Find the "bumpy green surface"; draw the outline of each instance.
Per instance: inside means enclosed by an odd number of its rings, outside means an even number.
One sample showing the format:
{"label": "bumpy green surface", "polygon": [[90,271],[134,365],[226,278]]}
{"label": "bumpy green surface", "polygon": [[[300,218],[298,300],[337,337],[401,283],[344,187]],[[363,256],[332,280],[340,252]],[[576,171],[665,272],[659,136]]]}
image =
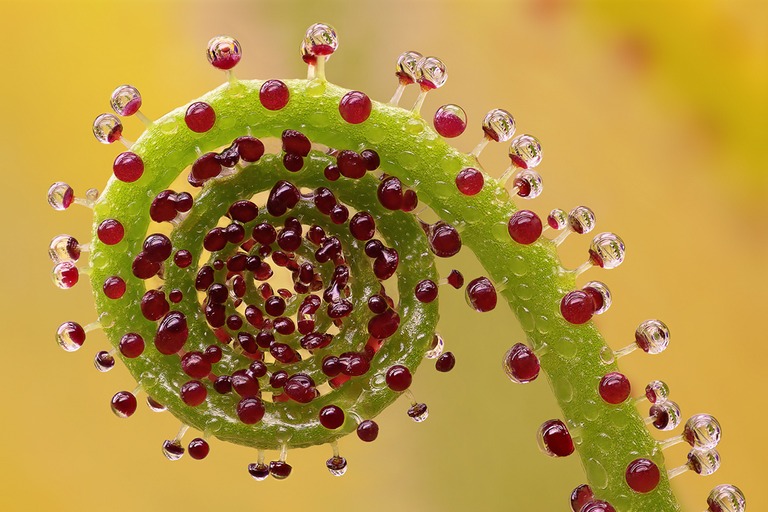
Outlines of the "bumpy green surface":
{"label": "bumpy green surface", "polygon": [[[275,113],[262,108],[258,96],[261,80],[226,84],[198,99],[214,106],[218,121],[212,130],[202,135],[189,131],[182,120],[186,105],[161,118],[139,139],[133,149],[145,161],[145,174],[137,183],[125,184],[112,179],[96,207],[96,225],[107,217],[119,218],[127,228],[125,241],[108,248],[93,238],[92,283],[97,291],[106,277],[115,273],[127,279],[128,291],[123,299],[113,302],[96,292],[97,306],[115,323],[105,329],[114,344],[125,331],[141,332],[150,345],[155,325],[142,318],[137,303],[144,290],[130,274],[130,263],[146,234],[148,223],[147,209],[154,195],[168,186],[180,170],[196,159],[195,146],[206,151],[225,145],[248,130],[256,137],[279,136],[284,129],[298,129],[314,141],[341,149],[375,149],[381,157],[383,169],[417,190],[420,198],[448,222],[461,227],[463,243],[473,251],[495,283],[504,285],[503,295],[520,322],[540,358],[576,442],[589,482],[598,497],[609,500],[620,511],[647,511],[662,512],[679,510],[666,478],[663,456],[631,401],[614,407],[601,401],[596,388],[603,374],[617,370],[615,363],[603,364],[599,354],[606,345],[594,325],[572,326],[559,315],[559,301],[564,294],[577,287],[574,275],[561,269],[554,245],[544,239],[530,246],[517,245],[506,234],[506,222],[515,209],[506,192],[487,176],[485,189],[473,198],[460,195],[454,185],[454,177],[464,167],[480,168],[479,162],[447,145],[417,114],[375,102],[370,119],[359,125],[346,124],[338,114],[338,101],[348,91],[322,81],[288,80],[292,98],[285,108]],[[194,410],[183,405],[175,395],[181,382],[177,356],[161,356],[151,349],[140,359],[126,362],[137,379],[183,421],[234,442],[252,444],[255,429],[273,437],[275,446],[287,441],[285,419],[277,416],[252,430],[225,418],[226,411]],[[650,458],[659,465],[663,479],[655,491],[641,496],[630,490],[623,479],[627,463],[638,457]],[[428,268],[418,268],[420,257],[401,262],[399,289],[409,291],[418,280],[430,277]],[[315,444],[317,427],[310,424],[295,430],[289,445]],[[398,344],[428,343],[411,338],[401,325]],[[202,320],[189,339],[208,336]],[[437,312],[425,310],[421,321],[435,324]],[[329,187],[344,198],[339,182]],[[355,427],[348,419],[339,435]],[[379,405],[393,399],[382,391]],[[391,354],[392,363],[408,356]],[[221,419],[206,419],[216,411]],[[361,411],[369,405],[358,400]],[[293,181],[306,171],[290,176]],[[205,218],[213,226],[216,218]]]}

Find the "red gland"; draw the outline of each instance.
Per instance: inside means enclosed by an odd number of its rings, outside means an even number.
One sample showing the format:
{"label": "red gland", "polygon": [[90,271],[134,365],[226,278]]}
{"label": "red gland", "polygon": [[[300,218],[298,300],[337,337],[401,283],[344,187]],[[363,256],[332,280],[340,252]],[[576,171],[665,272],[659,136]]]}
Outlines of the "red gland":
{"label": "red gland", "polygon": [[355,179],[359,179],[365,176],[368,169],[368,165],[365,159],[359,154],[350,150],[342,150],[337,157],[337,164],[340,174],[348,178]]}
{"label": "red gland", "polygon": [[132,152],[123,152],[116,157],[113,164],[113,173],[118,180],[129,183],[138,180],[142,175],[144,171],[144,165],[142,159],[136,154]]}
{"label": "red gland", "polygon": [[583,324],[591,319],[595,311],[595,303],[590,294],[582,290],[574,290],[565,295],[561,301],[560,310],[565,320],[572,324]]}
{"label": "red gland", "polygon": [[317,395],[317,394],[314,382],[309,376],[300,373],[289,377],[283,386],[286,394],[295,401],[301,403],[310,403]]}
{"label": "red gland", "polygon": [[630,488],[639,493],[647,493],[655,489],[659,483],[660,479],[660,474],[658,466],[649,459],[641,458],[633,461],[629,464],[626,470],[625,477],[626,481]]}
{"label": "red gland", "polygon": [[189,381],[182,385],[180,392],[181,399],[188,405],[192,407],[198,406],[204,402],[207,396],[207,388],[199,381]]}
{"label": "red gland", "polygon": [[630,396],[631,387],[629,379],[621,373],[617,372],[612,372],[605,375],[601,380],[598,387],[599,393],[602,399],[609,404],[619,404],[625,401]]}
{"label": "red gland", "polygon": [[272,477],[278,480],[282,480],[290,476],[293,467],[284,461],[271,461],[269,465],[269,471]]}
{"label": "red gland", "polygon": [[508,231],[511,238],[516,242],[523,245],[527,245],[536,241],[541,235],[543,227],[540,218],[533,212],[529,210],[519,210],[513,214],[508,222]]}
{"label": "red gland", "polygon": [[185,122],[189,129],[197,133],[204,133],[211,129],[214,125],[216,118],[215,110],[209,104],[202,102],[195,102],[188,107],[185,114]]}
{"label": "red gland", "polygon": [[238,417],[243,424],[254,424],[260,422],[265,413],[265,408],[261,399],[254,397],[249,397],[247,398],[243,398],[237,405],[236,410]]}
{"label": "red gland", "polygon": [[385,378],[388,387],[394,391],[401,392],[409,388],[412,382],[412,375],[409,369],[401,365],[394,365],[387,370]]}
{"label": "red gland", "polygon": [[119,349],[122,355],[127,358],[135,358],[141,355],[145,348],[145,343],[143,338],[138,333],[127,333],[121,337],[119,344]]}
{"label": "red gland", "polygon": [[357,240],[364,241],[368,241],[375,235],[376,225],[373,217],[369,212],[362,211],[354,214],[349,223],[349,228],[350,232]]}
{"label": "red gland", "polygon": [[436,284],[431,280],[427,279],[428,280],[423,280],[418,283],[415,288],[415,295],[418,300],[423,303],[429,303],[433,301],[437,298],[438,294],[438,288]]}
{"label": "red gland", "polygon": [[456,289],[460,289],[464,283],[464,278],[460,271],[454,269],[451,271],[446,279],[449,285]]}
{"label": "red gland", "polygon": [[303,157],[306,157],[309,153],[311,149],[311,143],[307,137],[302,133],[295,130],[285,130],[282,134],[281,138],[282,140],[282,148],[286,153],[293,154]]}
{"label": "red gland", "polygon": [[114,245],[122,241],[124,234],[124,227],[117,219],[107,219],[102,221],[97,228],[97,235],[100,241],[106,245]]}
{"label": "red gland", "polygon": [[583,506],[594,499],[594,494],[589,485],[583,484],[577,487],[572,491],[570,499],[571,510],[574,512],[580,512]]}
{"label": "red gland", "polygon": [[105,281],[103,285],[103,291],[106,296],[111,299],[117,299],[121,298],[124,294],[126,290],[126,283],[121,277],[117,276],[109,276]]}
{"label": "red gland", "polygon": [[461,135],[466,130],[466,121],[456,113],[453,109],[441,108],[434,114],[433,125],[438,134],[446,138],[453,138]]}
{"label": "red gland", "polygon": [[367,95],[359,91],[350,91],[340,100],[339,109],[341,116],[345,121],[351,124],[358,124],[363,122],[368,119],[371,113],[372,106],[371,101]]}
{"label": "red gland", "polygon": [[135,397],[132,393],[125,391],[120,391],[113,396],[111,400],[111,407],[114,414],[121,418],[127,418],[133,415],[137,408],[137,401]]}
{"label": "red gland", "polygon": [[338,429],[343,425],[345,418],[343,410],[337,406],[333,405],[329,405],[322,408],[319,413],[319,421],[326,429]]}
{"label": "red gland", "polygon": [[165,235],[156,233],[148,236],[143,245],[143,251],[150,260],[154,262],[161,263],[168,259],[171,256],[173,248],[170,239]]}
{"label": "red gland", "polygon": [[266,109],[274,111],[284,108],[288,103],[290,95],[289,90],[285,83],[279,80],[267,80],[260,89],[259,97],[262,104]]}
{"label": "red gland", "polygon": [[555,457],[563,457],[572,454],[574,450],[574,445],[570,434],[565,424],[559,420],[548,420],[539,428],[538,439],[540,448],[548,455]]}
{"label": "red gland", "polygon": [[389,176],[382,180],[377,189],[377,196],[381,204],[386,208],[393,211],[401,209],[403,204],[403,193],[402,184],[398,178],[393,176]]}
{"label": "red gland", "polygon": [[186,318],[183,313],[176,311],[172,311],[166,315],[157,330],[154,342],[157,349],[161,354],[168,355],[174,354],[182,349],[188,338],[189,333]]}
{"label": "red gland", "polygon": [[455,227],[442,221],[439,221],[433,225],[428,227],[428,240],[431,250],[436,256],[446,258],[456,255],[461,249],[462,245],[461,238]]}
{"label": "red gland", "polygon": [[389,309],[383,313],[375,316],[369,320],[367,327],[369,335],[381,340],[392,336],[398,329],[400,321],[399,315],[393,310]]}
{"label": "red gland", "polygon": [[188,452],[193,459],[197,460],[201,460],[207,457],[209,453],[210,449],[209,444],[204,440],[200,438],[196,438],[189,442],[188,448]]}
{"label": "red gland", "polygon": [[203,354],[195,351],[186,353],[181,359],[181,368],[187,375],[195,379],[201,379],[207,376],[211,371],[211,364]]}
{"label": "red gland", "polygon": [[379,428],[377,423],[372,420],[363,420],[358,426],[356,431],[358,436],[362,441],[366,442],[370,442],[374,441],[377,437],[379,432]]}
{"label": "red gland", "polygon": [[515,382],[520,383],[528,383],[534,380],[538,377],[540,370],[540,364],[538,358],[529,347],[521,343],[517,343],[507,351],[504,361],[504,368],[508,377]]}
{"label": "red gland", "polygon": [[147,320],[154,321],[160,320],[169,310],[170,306],[167,301],[164,292],[156,289],[153,289],[146,292],[142,297],[140,303],[140,307],[142,314]]}
{"label": "red gland", "polygon": [[469,305],[475,310],[479,312],[487,312],[493,310],[497,304],[497,296],[495,288],[490,280],[486,277],[479,277],[469,282],[465,291],[465,297]]}
{"label": "red gland", "polygon": [[455,180],[456,185],[459,191],[463,194],[469,196],[475,195],[481,191],[484,185],[484,178],[482,172],[473,168],[465,168],[459,172]]}
{"label": "red gland", "polygon": [[454,368],[455,364],[455,355],[451,352],[445,352],[436,360],[435,367],[437,371],[444,372],[449,372]]}

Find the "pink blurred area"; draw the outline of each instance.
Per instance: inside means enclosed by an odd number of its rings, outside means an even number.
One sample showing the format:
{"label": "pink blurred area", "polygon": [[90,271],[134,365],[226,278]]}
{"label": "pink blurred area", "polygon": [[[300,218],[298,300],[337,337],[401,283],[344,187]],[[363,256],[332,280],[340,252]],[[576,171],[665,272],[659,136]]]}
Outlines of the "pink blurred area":
{"label": "pink blurred area", "polygon": [[[645,318],[662,318],[674,332],[671,350],[655,358],[636,354],[621,363],[638,393],[647,381],[660,378],[668,382],[685,415],[712,411],[724,425],[723,468],[711,478],[683,475],[673,483],[685,510],[703,510],[708,489],[722,482],[736,483],[747,492],[751,511],[768,507],[762,462],[768,454],[759,437],[766,415],[765,291],[768,287],[768,239],[764,211],[768,197],[768,3],[756,1],[578,2],[570,0],[512,1],[328,2],[324,1],[56,2],[21,0],[0,5],[0,24],[6,61],[0,106],[0,153],[6,180],[0,207],[4,221],[2,316],[6,328],[5,369],[0,510],[198,510],[267,507],[288,510],[567,510],[567,496],[584,478],[578,459],[552,460],[538,452],[534,435],[539,424],[559,414],[546,381],[515,387],[502,375],[501,355],[525,336],[507,310],[474,315],[459,294],[444,294],[440,331],[458,360],[454,372],[438,375],[427,361],[416,377],[414,392],[431,407],[429,421],[415,426],[405,415],[405,400],[381,415],[381,438],[369,446],[351,438],[340,443],[350,469],[342,479],[332,478],[323,465],[331,450],[322,446],[290,453],[295,475],[283,482],[254,483],[244,470],[256,452],[214,441],[209,460],[170,463],[160,455],[160,442],[176,433],[177,421],[142,408],[131,420],[117,420],[108,409],[111,394],[135,385],[122,367],[104,376],[92,368],[91,354],[108,346],[97,334],[81,352],[64,355],[52,338],[57,325],[66,320],[90,321],[95,315],[91,294],[83,285],[64,293],[50,284],[46,245],[55,234],[70,233],[84,241],[90,234],[90,213],[83,209],[54,213],[45,203],[45,191],[53,181],[66,180],[79,192],[105,183],[118,148],[98,145],[90,132],[93,118],[107,110],[110,91],[127,82],[142,90],[145,113],[154,118],[220,84],[225,77],[206,63],[204,52],[207,39],[224,32],[239,39],[245,55],[235,71],[242,78],[301,77],[306,71],[297,51],[307,25],[321,20],[336,26],[341,46],[326,67],[329,80],[387,102],[395,88],[394,63],[401,52],[410,49],[439,56],[449,66],[447,86],[428,95],[423,111],[426,118],[444,103],[460,103],[470,117],[467,131],[455,144],[469,152],[481,138],[480,121],[489,108],[502,107],[514,113],[519,131],[534,134],[543,141],[545,194],[526,206],[545,216],[550,209],[589,205],[597,214],[599,231],[617,231],[628,244],[628,261],[618,270],[588,276],[608,283],[616,302],[597,322],[614,349],[630,342],[636,325]],[[507,165],[506,146],[489,145],[481,160],[488,173],[499,177]],[[588,240],[572,237],[561,251],[565,266],[576,267],[585,257]],[[443,272],[459,265],[470,278],[483,272],[466,250],[457,261],[441,262]],[[128,118],[124,134],[133,140],[140,134],[141,123]],[[675,448],[667,455],[670,468],[684,462],[685,450]],[[408,90],[405,105],[416,99]]]}

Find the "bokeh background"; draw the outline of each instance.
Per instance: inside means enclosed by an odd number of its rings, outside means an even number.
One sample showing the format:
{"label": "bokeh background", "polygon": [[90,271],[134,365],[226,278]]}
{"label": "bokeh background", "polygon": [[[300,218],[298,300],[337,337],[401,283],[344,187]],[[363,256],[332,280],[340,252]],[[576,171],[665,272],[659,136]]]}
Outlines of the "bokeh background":
{"label": "bokeh background", "polygon": [[[440,330],[459,362],[451,374],[437,374],[425,363],[412,389],[431,407],[430,420],[416,426],[405,416],[406,402],[398,402],[380,417],[381,435],[374,444],[347,439],[340,445],[351,466],[345,478],[331,478],[324,466],[327,446],[290,452],[295,474],[285,482],[254,483],[244,470],[256,452],[214,441],[208,460],[169,462],[160,454],[160,442],[177,431],[176,420],[141,407],[131,420],[117,420],[108,409],[113,392],[134,387],[123,368],[101,375],[92,366],[92,353],[107,347],[102,334],[94,333],[82,351],[64,355],[52,338],[58,323],[72,319],[87,322],[96,317],[87,285],[62,293],[50,283],[46,246],[60,232],[88,239],[91,215],[83,207],[54,213],[44,200],[51,182],[65,179],[78,191],[103,186],[118,148],[98,145],[89,131],[93,117],[106,110],[113,87],[128,82],[142,90],[146,114],[156,117],[219,84],[224,78],[204,61],[207,39],[222,32],[237,37],[245,49],[238,76],[269,78],[301,76],[306,72],[296,50],[306,27],[317,20],[333,24],[342,45],[327,67],[330,80],[387,101],[395,87],[393,64],[401,51],[412,49],[444,58],[450,75],[447,85],[427,98],[425,116],[448,101],[464,105],[471,123],[457,145],[469,151],[480,138],[480,122],[487,109],[503,106],[515,115],[519,128],[543,140],[545,193],[530,206],[539,213],[586,204],[597,212],[599,230],[616,230],[628,244],[628,260],[616,271],[587,274],[609,283],[616,302],[598,322],[615,349],[629,343],[639,321],[658,316],[672,328],[671,349],[657,357],[635,354],[621,362],[638,389],[655,377],[668,382],[685,415],[708,410],[724,425],[721,471],[705,479],[689,473],[673,481],[685,510],[701,511],[709,488],[727,481],[742,486],[754,512],[768,507],[766,486],[766,306],[768,243],[765,213],[768,200],[768,4],[758,0],[579,2],[570,0],[329,2],[325,1],[60,1],[7,0],[0,3],[0,38],[5,51],[0,93],[0,140],[2,255],[3,384],[0,388],[0,510],[226,510],[273,507],[283,510],[457,511],[464,510],[566,510],[568,492],[584,480],[578,459],[554,460],[539,454],[533,437],[540,422],[559,415],[546,380],[518,387],[505,380],[499,364],[505,350],[523,336],[505,307],[484,316],[468,311],[459,293],[444,293]],[[491,174],[500,175],[506,165],[505,147],[488,147],[481,160]],[[564,262],[575,267],[584,258],[588,240],[573,236],[563,249]],[[459,264],[469,276],[482,272],[465,250]],[[678,446],[667,454],[670,467],[683,462],[686,450]],[[141,130],[137,120],[126,121],[126,137],[135,138]]]}

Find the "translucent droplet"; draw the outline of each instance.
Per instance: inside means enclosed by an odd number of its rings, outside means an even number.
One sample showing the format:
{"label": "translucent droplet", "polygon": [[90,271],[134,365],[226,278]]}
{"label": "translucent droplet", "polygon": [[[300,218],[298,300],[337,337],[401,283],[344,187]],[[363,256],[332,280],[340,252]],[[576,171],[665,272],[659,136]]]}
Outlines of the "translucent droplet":
{"label": "translucent droplet", "polygon": [[590,258],[593,264],[608,269],[616,268],[624,261],[625,255],[625,246],[621,238],[613,233],[601,233],[594,238],[590,247]]}
{"label": "translucent droplet", "polygon": [[89,188],[88,190],[87,188],[85,195],[87,200],[93,202],[97,201],[100,196],[98,189],[94,188]]}
{"label": "translucent droplet", "polygon": [[417,76],[416,80],[421,86],[423,90],[429,90],[439,88],[443,86],[447,79],[447,73],[446,68],[443,62],[437,58],[429,56],[421,59],[417,65]]}
{"label": "translucent droplet", "polygon": [[86,333],[80,324],[73,322],[65,322],[58,327],[56,335],[57,342],[61,348],[68,352],[72,352],[78,350],[83,344],[86,338]]}
{"label": "translucent droplet", "polygon": [[334,456],[326,461],[326,466],[330,472],[334,476],[342,476],[346,473],[347,469],[347,462],[345,458],[340,456]]}
{"label": "translucent droplet", "polygon": [[657,403],[651,406],[649,413],[653,420],[652,422],[655,428],[662,431],[670,431],[677,427],[681,421],[681,412],[678,404],[670,400],[661,403]]}
{"label": "translucent droplet", "polygon": [[708,496],[707,501],[709,508],[709,512],[746,512],[746,500],[743,493],[738,487],[728,484],[723,484],[715,487]]}
{"label": "translucent droplet", "polygon": [[68,289],[73,287],[79,280],[79,272],[76,266],[70,261],[67,261],[56,264],[52,271],[52,278],[55,285],[62,289]]}
{"label": "translucent droplet", "polygon": [[693,471],[700,475],[705,476],[713,474],[720,466],[720,458],[719,454],[716,450],[713,449],[709,450],[693,450],[689,452],[687,466]]}
{"label": "translucent droplet", "polygon": [[439,357],[443,353],[444,347],[444,341],[441,335],[437,333],[435,333],[432,340],[431,347],[425,354],[425,357],[429,359],[435,359]]}
{"label": "translucent droplet", "polygon": [[149,408],[154,412],[163,412],[167,410],[167,408],[163,405],[158,402],[150,396],[146,396],[146,402]]}
{"label": "translucent droplet", "polygon": [[54,263],[58,263],[67,261],[72,262],[77,261],[80,256],[80,247],[78,242],[75,238],[68,235],[59,235],[53,238],[49,246],[49,256]]}
{"label": "translucent droplet", "polygon": [[338,47],[338,38],[334,29],[329,25],[322,23],[316,23],[308,28],[306,34],[305,39],[308,48],[311,53],[316,56],[328,56],[334,53]]}
{"label": "translucent droplet", "polygon": [[649,402],[653,404],[660,404],[666,402],[668,399],[670,391],[668,386],[665,382],[658,380],[654,380],[647,385],[645,389],[645,395]]}
{"label": "translucent droplet", "polygon": [[662,352],[668,347],[670,339],[670,333],[668,328],[662,321],[655,319],[651,319],[641,323],[636,330],[635,337],[636,344],[644,351],[651,354],[657,354]]}
{"label": "translucent droplet", "polygon": [[402,84],[411,84],[415,82],[419,75],[419,63],[424,56],[418,52],[412,51],[407,51],[400,55],[398,58],[396,66],[396,75]]}
{"label": "translucent droplet", "polygon": [[592,298],[595,303],[596,309],[594,314],[601,314],[607,311],[610,307],[612,303],[612,296],[608,286],[599,281],[591,281],[585,284],[584,290],[593,297]]}
{"label": "translucent droplet", "polygon": [[501,109],[493,109],[487,113],[483,121],[482,126],[486,136],[490,139],[497,142],[505,142],[513,137],[516,129],[515,121],[513,117],[508,111]]}
{"label": "translucent droplet", "polygon": [[564,229],[568,224],[568,214],[564,210],[555,208],[551,211],[547,218],[548,225],[553,229],[558,230]]}
{"label": "translucent droplet", "polygon": [[162,449],[163,454],[170,460],[173,461],[179,460],[184,454],[185,450],[180,441],[175,439],[173,440],[166,440],[163,442]]}
{"label": "translucent droplet", "polygon": [[241,47],[239,42],[234,38],[227,36],[218,36],[213,38],[208,42],[207,49],[207,58],[210,64],[219,69],[228,70],[234,67],[241,60]]}
{"label": "translucent droplet", "polygon": [[93,127],[93,134],[99,142],[106,144],[110,144],[120,139],[123,127],[120,120],[115,115],[106,113],[100,115],[94,120]]}
{"label": "translucent droplet", "polygon": [[531,170],[524,170],[518,173],[514,181],[514,185],[518,190],[517,195],[526,199],[533,199],[539,196],[543,191],[543,185],[541,176],[538,172]]}
{"label": "translucent droplet", "polygon": [[130,116],[136,113],[141,108],[142,100],[140,93],[136,88],[130,85],[122,85],[115,89],[111,96],[110,103],[113,110],[120,116]]}
{"label": "translucent droplet", "polygon": [[509,156],[513,165],[520,168],[527,169],[534,168],[540,164],[542,157],[542,151],[540,141],[532,136],[523,134],[517,137],[511,142],[509,150]]}
{"label": "translucent droplet", "polygon": [[63,182],[55,182],[49,189],[47,197],[49,205],[55,210],[62,211],[68,208],[74,200],[74,191],[69,185]]}
{"label": "translucent droplet", "polygon": [[105,351],[101,351],[96,354],[94,361],[94,367],[101,372],[107,372],[112,369],[115,365],[115,359],[109,352]]}
{"label": "translucent droplet", "polygon": [[595,226],[595,215],[591,209],[585,206],[578,206],[571,211],[568,215],[568,224],[571,230],[579,234],[586,234],[593,230]]}
{"label": "translucent droplet", "polygon": [[421,422],[425,421],[428,417],[429,413],[426,404],[422,403],[416,403],[409,408],[407,412],[408,416],[416,422]]}
{"label": "translucent droplet", "polygon": [[715,448],[719,443],[721,439],[721,427],[717,419],[708,414],[698,414],[693,416],[686,422],[683,433],[683,437],[694,449],[703,450],[709,450]]}

